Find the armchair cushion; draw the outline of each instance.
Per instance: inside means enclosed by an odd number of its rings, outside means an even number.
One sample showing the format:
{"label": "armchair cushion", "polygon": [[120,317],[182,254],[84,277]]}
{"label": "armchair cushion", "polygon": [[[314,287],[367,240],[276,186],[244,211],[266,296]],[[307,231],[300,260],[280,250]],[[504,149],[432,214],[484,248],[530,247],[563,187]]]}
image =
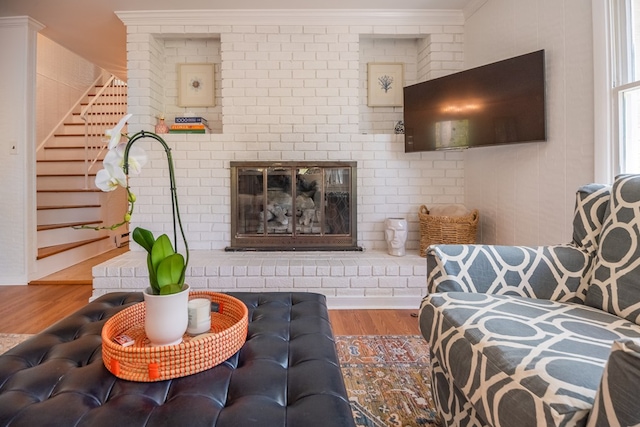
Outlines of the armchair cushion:
{"label": "armchair cushion", "polygon": [[640,175],[618,176],[613,184],[611,198],[608,209],[609,214],[603,226],[593,274],[587,294],[586,304],[612,313],[640,325],[640,243],[638,236],[640,229]]}
{"label": "armchair cushion", "polygon": [[[420,315],[420,329],[430,344],[434,359],[438,361],[441,372],[469,401],[475,416],[492,426],[580,425],[585,423],[593,404],[612,341],[628,337],[640,338],[640,326],[603,311],[584,305],[510,296],[459,292],[450,292],[425,296]],[[456,393],[446,394],[437,391],[434,398],[449,398]],[[439,408],[451,408],[450,403],[437,401]],[[456,419],[445,420],[445,425],[456,425]]]}
{"label": "armchair cushion", "polygon": [[587,289],[592,260],[588,253],[570,245],[545,246],[535,247],[479,245],[438,245],[429,247],[427,254],[428,286],[429,293],[460,291],[522,296],[560,301],[582,302]]}

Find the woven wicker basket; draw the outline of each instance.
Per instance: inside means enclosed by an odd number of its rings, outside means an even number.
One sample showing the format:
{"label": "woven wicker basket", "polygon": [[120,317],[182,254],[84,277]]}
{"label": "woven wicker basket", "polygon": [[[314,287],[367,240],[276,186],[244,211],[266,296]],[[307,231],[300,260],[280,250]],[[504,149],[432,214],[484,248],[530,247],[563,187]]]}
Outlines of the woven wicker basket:
{"label": "woven wicker basket", "polygon": [[461,216],[436,216],[430,215],[426,205],[421,205],[419,213],[420,237],[420,256],[426,257],[426,252],[428,247],[433,244],[471,244],[476,243],[477,226],[479,218],[479,213],[476,208],[467,215]]}
{"label": "woven wicker basket", "polygon": [[[210,333],[192,337],[185,335],[181,344],[168,346],[154,347],[148,345],[148,340],[144,331],[145,303],[139,303],[122,310],[107,321],[102,330],[102,355],[104,364],[109,371],[119,378],[133,381],[146,382],[160,381],[194,374],[211,368],[225,361],[239,350],[246,340],[248,325],[248,308],[240,300],[224,294],[205,291],[190,292],[190,299],[206,295],[219,305],[219,312],[211,312],[211,328]],[[112,339],[124,333],[136,341],[132,346],[124,347]]]}

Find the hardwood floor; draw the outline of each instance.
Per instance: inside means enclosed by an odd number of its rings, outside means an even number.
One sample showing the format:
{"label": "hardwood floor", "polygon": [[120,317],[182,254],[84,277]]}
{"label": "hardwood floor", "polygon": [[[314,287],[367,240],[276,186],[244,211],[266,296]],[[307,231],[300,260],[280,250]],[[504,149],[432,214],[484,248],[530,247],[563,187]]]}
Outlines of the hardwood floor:
{"label": "hardwood floor", "polygon": [[[34,282],[27,286],[0,286],[0,333],[37,333],[87,304],[92,293],[92,280],[91,267],[128,249],[124,248],[95,258]],[[335,335],[419,335],[417,310],[400,310],[396,309],[378,310],[329,310],[329,315]]]}
{"label": "hardwood floor", "polygon": [[329,314],[334,335],[420,335],[418,324],[417,310],[402,310],[396,309],[380,310],[363,309],[361,310],[329,310]]}
{"label": "hardwood floor", "polygon": [[92,285],[59,285],[0,286],[0,333],[37,333],[52,324],[62,319],[87,304],[92,293]]}

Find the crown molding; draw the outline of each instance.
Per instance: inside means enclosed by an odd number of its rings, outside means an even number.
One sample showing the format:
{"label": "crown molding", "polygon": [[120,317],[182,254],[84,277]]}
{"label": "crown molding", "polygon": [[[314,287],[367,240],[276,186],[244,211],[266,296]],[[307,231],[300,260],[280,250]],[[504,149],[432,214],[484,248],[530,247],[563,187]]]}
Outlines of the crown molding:
{"label": "crown molding", "polygon": [[13,17],[0,17],[0,27],[19,26],[27,26],[36,31],[42,30],[45,26],[38,21],[28,16],[17,16]]}
{"label": "crown molding", "polygon": [[397,26],[401,25],[422,26],[445,25],[464,25],[464,14],[462,10],[433,10],[411,9],[396,10],[378,9],[365,10],[357,9],[286,9],[276,10],[254,9],[250,10],[228,9],[226,10],[158,10],[136,11],[116,11],[115,13],[126,26],[166,26],[187,25],[191,26],[216,25],[322,25],[332,26],[343,25],[368,26]]}

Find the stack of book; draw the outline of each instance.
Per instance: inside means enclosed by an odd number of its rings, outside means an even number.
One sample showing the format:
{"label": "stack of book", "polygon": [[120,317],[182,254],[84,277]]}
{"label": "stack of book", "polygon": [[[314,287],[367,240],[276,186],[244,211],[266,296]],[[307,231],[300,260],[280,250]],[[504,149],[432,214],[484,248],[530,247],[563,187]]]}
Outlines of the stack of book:
{"label": "stack of book", "polygon": [[192,134],[197,133],[208,133],[209,131],[208,123],[206,119],[202,117],[194,116],[176,116],[174,122],[169,129],[169,133],[188,133]]}

